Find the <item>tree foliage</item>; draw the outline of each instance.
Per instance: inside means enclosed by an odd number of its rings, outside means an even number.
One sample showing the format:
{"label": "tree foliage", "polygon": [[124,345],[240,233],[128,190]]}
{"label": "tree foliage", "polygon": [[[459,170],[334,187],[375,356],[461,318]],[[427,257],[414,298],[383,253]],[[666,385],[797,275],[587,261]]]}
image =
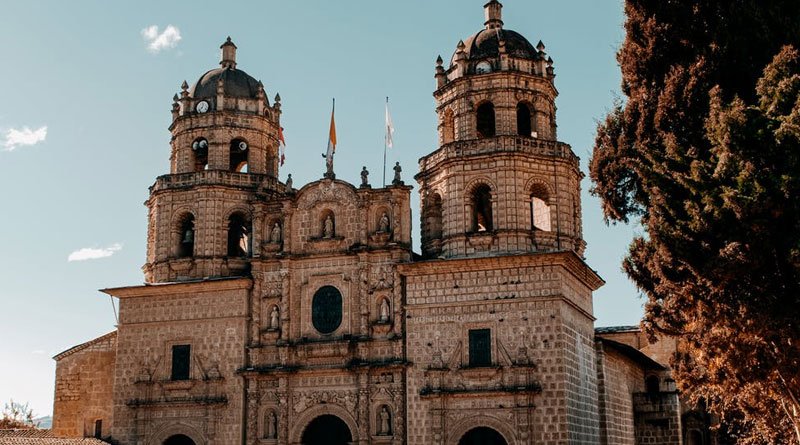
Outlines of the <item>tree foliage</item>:
{"label": "tree foliage", "polygon": [[687,346],[686,353],[674,359],[675,376],[680,388],[696,399],[702,399],[727,422],[741,444],[800,443],[800,215],[800,52],[800,3],[796,0],[625,0],[626,38],[617,56],[622,70],[625,102],[616,104],[598,128],[590,169],[594,193],[601,198],[606,219],[612,222],[640,219],[646,234],[633,240],[622,267],[648,298],[643,324],[649,333],[680,336]]}
{"label": "tree foliage", "polygon": [[27,403],[23,404],[16,402],[12,399],[7,404],[6,402],[3,409],[0,413],[0,429],[29,429],[37,427],[33,411]]}

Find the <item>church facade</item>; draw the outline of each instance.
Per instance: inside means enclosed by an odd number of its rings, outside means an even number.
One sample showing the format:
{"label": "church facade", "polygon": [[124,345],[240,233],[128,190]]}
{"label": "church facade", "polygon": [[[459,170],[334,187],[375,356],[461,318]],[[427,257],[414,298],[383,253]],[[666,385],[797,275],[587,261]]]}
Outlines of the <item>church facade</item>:
{"label": "church facade", "polygon": [[262,83],[238,68],[234,42],[223,43],[220,67],[204,73],[194,85],[184,83],[172,106],[170,170],[150,187],[145,285],[103,290],[120,300],[118,330],[57,355],[54,432],[64,436],[94,436],[124,445],[305,444],[656,444],[711,444],[704,417],[691,430],[665,367],[644,353],[635,330],[595,332],[592,293],[604,282],[583,260],[579,162],[569,145],[557,140],[555,71],[542,43],[534,46],[522,35],[504,28],[499,1],[486,3],[484,29],[458,44],[451,61],[437,60],[435,71],[439,148],[421,158],[416,179],[421,199],[421,255],[412,252],[410,188],[397,173],[390,187],[372,187],[366,174],[357,186],[336,178],[334,173],[299,188],[279,180],[281,98],[269,99]]}

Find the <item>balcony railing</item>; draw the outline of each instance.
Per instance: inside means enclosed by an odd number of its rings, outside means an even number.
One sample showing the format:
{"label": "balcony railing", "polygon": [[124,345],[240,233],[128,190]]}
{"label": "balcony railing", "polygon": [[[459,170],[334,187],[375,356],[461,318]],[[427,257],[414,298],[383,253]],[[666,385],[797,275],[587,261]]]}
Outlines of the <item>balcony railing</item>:
{"label": "balcony railing", "polygon": [[245,173],[233,172],[222,170],[205,170],[205,171],[186,173],[162,175],[157,178],[155,183],[150,189],[151,193],[162,190],[173,189],[199,185],[218,185],[248,188],[256,188],[263,184],[266,188],[276,189],[280,183],[275,178],[265,174]]}
{"label": "balcony railing", "polygon": [[453,142],[444,145],[438,150],[420,159],[420,168],[423,170],[431,166],[450,159],[483,154],[493,154],[501,152],[515,152],[543,156],[555,157],[577,162],[578,158],[572,151],[569,145],[561,142],[513,135],[504,135],[487,138]]}

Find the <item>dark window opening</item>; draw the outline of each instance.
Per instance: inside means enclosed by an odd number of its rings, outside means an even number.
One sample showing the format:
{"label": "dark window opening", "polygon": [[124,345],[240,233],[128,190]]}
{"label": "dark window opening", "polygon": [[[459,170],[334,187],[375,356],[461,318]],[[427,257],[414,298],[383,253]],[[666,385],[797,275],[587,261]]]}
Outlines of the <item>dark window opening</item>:
{"label": "dark window opening", "polygon": [[342,319],[342,296],[338,289],[332,286],[323,286],[314,294],[312,302],[312,323],[316,330],[323,334],[329,334],[334,332],[341,325]]}
{"label": "dark window opening", "polygon": [[209,146],[208,141],[204,138],[199,138],[192,143],[192,150],[194,154],[194,171],[197,172],[203,171],[208,169],[208,150]]}
{"label": "dark window opening", "polygon": [[492,364],[491,357],[491,330],[488,329],[469,330],[469,366],[472,367],[489,366]]}
{"label": "dark window opening", "polygon": [[228,242],[227,253],[229,257],[249,257],[251,250],[251,223],[243,215],[236,213],[229,218],[228,233]]}
{"label": "dark window opening", "polygon": [[646,378],[645,383],[646,388],[646,392],[650,394],[655,394],[660,392],[660,384],[659,379],[656,375],[651,375]]}
{"label": "dark window opening", "polygon": [[94,432],[94,436],[92,437],[99,439],[102,437],[102,419],[97,419],[96,421],[95,419]]}
{"label": "dark window opening", "polygon": [[195,232],[194,215],[188,214],[182,218],[180,225],[180,230],[179,234],[180,238],[178,249],[178,257],[183,258],[188,257],[192,257],[194,253],[194,246]]}
{"label": "dark window opening", "polygon": [[517,106],[517,129],[518,135],[528,137],[532,137],[531,113],[530,109],[527,105],[523,103],[519,103]]}
{"label": "dark window opening", "polygon": [[454,115],[452,110],[448,108],[444,113],[443,124],[443,143],[449,143],[455,141],[455,132]]}
{"label": "dark window opening", "polygon": [[478,138],[494,137],[496,133],[495,124],[495,110],[493,104],[490,102],[486,102],[479,106],[477,110],[477,134]]}
{"label": "dark window opening", "polygon": [[171,380],[190,380],[190,352],[191,348],[190,345],[174,345],[172,348],[172,357]]}
{"label": "dark window opening", "polygon": [[346,423],[337,417],[333,415],[326,414],[318,417],[313,420],[306,426],[300,443],[308,445],[345,445],[353,442],[352,434]]}
{"label": "dark window opening", "polygon": [[248,162],[249,146],[244,140],[238,139],[234,139],[230,145],[230,170],[234,172],[242,172],[244,173],[248,172]]}
{"label": "dark window opening", "polygon": [[473,191],[472,198],[472,226],[473,232],[479,232],[492,231],[493,229],[491,189],[486,185],[480,185]]}

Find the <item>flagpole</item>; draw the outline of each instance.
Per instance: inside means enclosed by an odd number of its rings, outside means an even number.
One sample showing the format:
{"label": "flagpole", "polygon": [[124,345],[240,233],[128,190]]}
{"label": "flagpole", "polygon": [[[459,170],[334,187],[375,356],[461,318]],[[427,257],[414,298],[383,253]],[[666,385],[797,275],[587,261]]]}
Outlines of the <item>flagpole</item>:
{"label": "flagpole", "polygon": [[[383,186],[385,189],[386,185],[386,165],[387,143],[387,138],[389,137],[385,133],[384,138],[384,146],[383,167]],[[388,109],[388,95],[386,98],[386,109]],[[384,129],[386,133],[389,131],[388,127]],[[385,125],[386,127],[386,122]]]}

